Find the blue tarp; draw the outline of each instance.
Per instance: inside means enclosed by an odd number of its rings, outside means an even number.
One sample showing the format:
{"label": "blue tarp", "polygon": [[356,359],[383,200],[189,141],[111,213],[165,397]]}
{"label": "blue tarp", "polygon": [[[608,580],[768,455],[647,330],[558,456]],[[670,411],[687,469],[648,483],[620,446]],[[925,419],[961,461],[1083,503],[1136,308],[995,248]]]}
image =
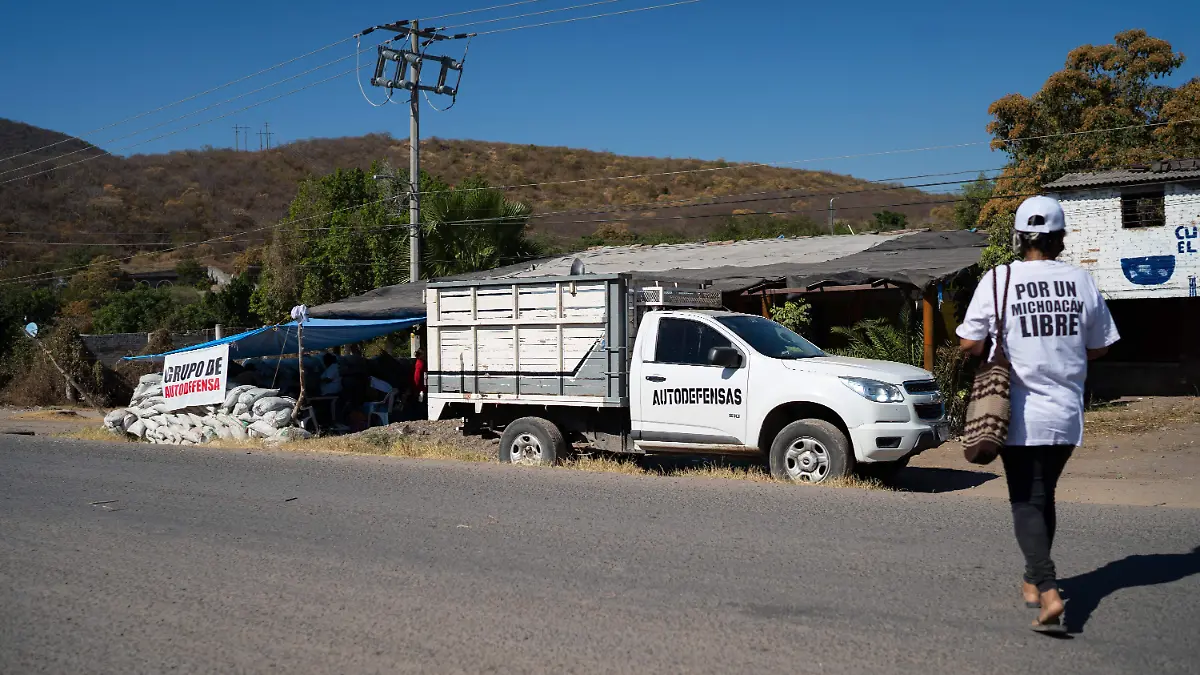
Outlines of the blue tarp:
{"label": "blue tarp", "polygon": [[[343,345],[356,343],[408,328],[425,322],[425,316],[414,316],[409,318],[376,320],[320,319],[311,318],[304,322],[303,341],[305,351],[317,351]],[[236,360],[265,356],[295,355],[298,349],[297,338],[297,325],[295,321],[284,324],[264,327],[204,343],[153,355],[125,357],[126,360],[162,360],[165,356],[225,344],[230,344],[230,360]]]}

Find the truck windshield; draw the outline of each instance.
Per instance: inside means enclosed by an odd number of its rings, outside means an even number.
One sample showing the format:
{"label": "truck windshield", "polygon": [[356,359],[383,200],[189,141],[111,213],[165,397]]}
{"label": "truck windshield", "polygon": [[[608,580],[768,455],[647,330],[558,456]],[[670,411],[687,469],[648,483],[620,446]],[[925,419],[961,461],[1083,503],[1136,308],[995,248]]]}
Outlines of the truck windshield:
{"label": "truck windshield", "polygon": [[760,317],[751,315],[717,316],[717,321],[734,332],[755,350],[767,357],[779,359],[796,359],[825,356],[823,351],[794,332],[776,322]]}

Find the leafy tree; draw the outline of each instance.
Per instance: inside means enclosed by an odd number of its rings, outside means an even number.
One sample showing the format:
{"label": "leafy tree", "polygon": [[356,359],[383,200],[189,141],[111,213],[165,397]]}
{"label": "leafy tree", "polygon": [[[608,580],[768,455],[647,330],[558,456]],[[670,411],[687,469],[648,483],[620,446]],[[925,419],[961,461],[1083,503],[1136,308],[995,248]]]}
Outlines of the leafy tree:
{"label": "leafy tree", "polygon": [[984,174],[980,173],[976,180],[963,186],[959,195],[959,200],[954,203],[953,210],[954,221],[961,229],[968,229],[978,227],[980,213],[985,204],[991,199],[995,190],[995,183]]}
{"label": "leafy tree", "polygon": [[806,216],[796,216],[784,218],[761,214],[746,214],[727,218],[724,223],[713,230],[708,236],[709,241],[736,241],[782,237],[816,236],[829,233],[827,228]]}
{"label": "leafy tree", "polygon": [[[404,198],[405,175],[381,184],[357,168],[303,182],[289,212],[289,219],[278,229],[264,257],[264,266],[251,308],[266,322],[278,321],[298,302],[313,305],[337,300],[382,286],[404,282],[409,277],[407,211],[396,213]],[[537,249],[524,234],[530,208],[506,199],[501,191],[489,188],[482,179],[468,180],[455,189],[437,179],[422,173],[424,247],[421,266],[426,276],[441,276],[490,268],[531,256]],[[386,172],[386,167],[375,166],[370,173]]]}
{"label": "leafy tree", "polygon": [[[407,276],[407,230],[399,225],[405,220],[395,214],[397,206],[391,186],[382,186],[371,177],[384,168],[376,164],[370,173],[357,169],[336,171],[329,175],[304,181],[290,207],[287,218],[275,232],[264,256],[264,264],[252,307],[263,321],[271,323],[284,318],[291,307],[301,302],[312,305],[336,300],[377,287],[402,282]],[[444,187],[422,180],[422,191]]]}
{"label": "leafy tree", "polygon": [[112,292],[107,295],[104,304],[93,312],[93,330],[100,334],[114,333],[149,332],[160,327],[176,309],[176,302],[168,289],[138,287],[125,292]]}
{"label": "leafy tree", "polygon": [[125,276],[120,267],[118,261],[106,256],[101,256],[94,258],[87,268],[76,273],[71,279],[67,286],[64,295],[67,301],[83,301],[93,308],[103,301],[111,293],[117,290],[119,284],[124,280]]}
{"label": "leafy tree", "polygon": [[[1189,121],[1200,117],[1200,77],[1175,88],[1157,83],[1181,66],[1185,59],[1167,41],[1149,36],[1142,30],[1128,30],[1116,35],[1113,44],[1080,46],[1069,53],[1063,69],[1051,75],[1032,98],[1012,93],[992,103],[988,110],[993,119],[987,129],[993,137],[991,147],[1009,154],[1010,163],[996,182],[996,197],[980,211],[978,223],[996,222],[995,217],[1006,213],[1010,219],[1023,195],[1039,193],[1041,186],[1067,172],[1126,165],[1162,159],[1200,155],[1200,124]],[[1117,131],[1091,133],[1087,131],[1127,127]]]}
{"label": "leafy tree", "polygon": [[907,217],[905,214],[884,209],[873,214],[876,227],[881,230],[887,230],[902,229],[907,226]]}
{"label": "leafy tree", "polygon": [[207,288],[209,279],[207,269],[203,266],[193,257],[189,255],[179,260],[175,267],[175,271],[178,276],[178,282],[182,285],[197,287],[203,285]]}
{"label": "leafy tree", "polygon": [[803,335],[807,330],[811,323],[810,311],[811,307],[807,301],[801,299],[793,301],[788,301],[782,305],[772,307],[770,311],[772,320],[797,333]]}

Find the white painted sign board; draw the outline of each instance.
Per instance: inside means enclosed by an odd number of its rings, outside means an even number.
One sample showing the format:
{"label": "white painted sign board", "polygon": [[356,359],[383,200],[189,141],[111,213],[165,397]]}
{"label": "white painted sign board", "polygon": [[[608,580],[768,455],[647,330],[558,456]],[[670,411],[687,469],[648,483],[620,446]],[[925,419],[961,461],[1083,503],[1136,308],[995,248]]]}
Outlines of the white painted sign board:
{"label": "white painted sign board", "polygon": [[200,405],[210,405],[224,402],[226,394],[229,348],[228,343],[166,356],[163,373],[163,396],[171,410]]}

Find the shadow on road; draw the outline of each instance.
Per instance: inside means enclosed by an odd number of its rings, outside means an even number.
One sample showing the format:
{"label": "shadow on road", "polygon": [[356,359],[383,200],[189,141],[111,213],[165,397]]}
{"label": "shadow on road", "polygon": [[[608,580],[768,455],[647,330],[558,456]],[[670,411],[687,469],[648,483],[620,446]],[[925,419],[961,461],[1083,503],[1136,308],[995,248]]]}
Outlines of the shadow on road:
{"label": "shadow on road", "polygon": [[942,493],[971,489],[999,477],[997,474],[986,471],[977,471],[943,468],[907,467],[890,481],[893,487],[905,491],[921,493]]}
{"label": "shadow on road", "polygon": [[1072,578],[1060,580],[1059,584],[1067,601],[1065,624],[1069,633],[1081,633],[1084,626],[1103,599],[1122,589],[1171,583],[1200,573],[1200,545],[1189,552],[1180,554],[1134,555],[1109,563],[1098,569]]}

